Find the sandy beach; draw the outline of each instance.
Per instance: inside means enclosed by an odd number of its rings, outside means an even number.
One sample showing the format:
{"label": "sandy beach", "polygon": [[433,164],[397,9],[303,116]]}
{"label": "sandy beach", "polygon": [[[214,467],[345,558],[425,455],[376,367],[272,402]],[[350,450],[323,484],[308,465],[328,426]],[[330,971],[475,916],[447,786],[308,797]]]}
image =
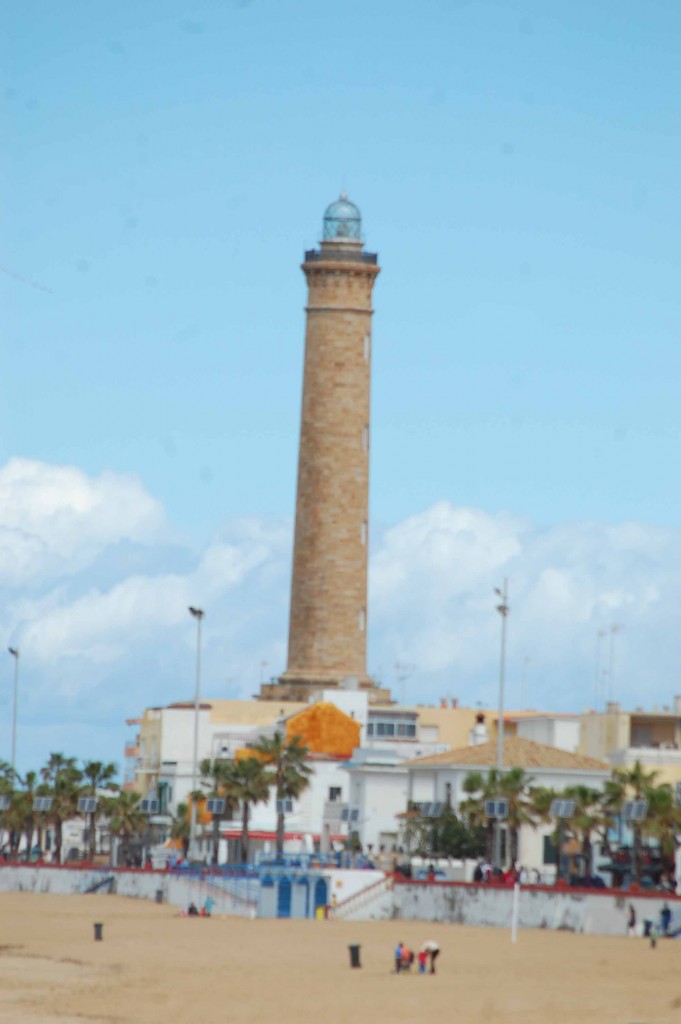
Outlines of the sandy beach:
{"label": "sandy beach", "polygon": [[[540,931],[521,932],[515,946],[505,931],[413,922],[260,921],[231,918],[191,919],[179,917],[176,908],[112,896],[54,896],[17,893],[0,895],[0,1021],[12,1024],[137,1024],[261,1022],[345,1024],[349,1020],[412,1024],[423,1021],[489,1022],[626,1024],[681,1021],[681,942],[666,940],[652,951],[645,939],[607,938]],[[436,939],[442,947],[437,976],[391,975],[393,946],[401,939],[413,949],[427,938]],[[350,970],[348,944],[361,943],[362,970]],[[103,922],[103,942],[94,942],[94,922]]]}

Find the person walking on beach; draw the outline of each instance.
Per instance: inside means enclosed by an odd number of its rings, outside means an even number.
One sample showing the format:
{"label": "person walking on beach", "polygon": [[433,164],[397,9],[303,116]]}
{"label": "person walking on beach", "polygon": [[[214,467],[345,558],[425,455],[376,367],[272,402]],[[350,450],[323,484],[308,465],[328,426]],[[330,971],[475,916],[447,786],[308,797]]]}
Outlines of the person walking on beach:
{"label": "person walking on beach", "polygon": [[435,963],[440,951],[439,945],[433,940],[427,940],[420,949],[428,954],[430,965],[429,974],[436,974]]}
{"label": "person walking on beach", "polygon": [[403,944],[400,940],[397,945],[394,952],[395,964],[395,973],[397,974],[401,973],[402,963]]}
{"label": "person walking on beach", "polygon": [[634,905],[630,903],[629,907],[629,911],[627,927],[627,933],[630,937],[634,937],[636,934],[636,911]]}

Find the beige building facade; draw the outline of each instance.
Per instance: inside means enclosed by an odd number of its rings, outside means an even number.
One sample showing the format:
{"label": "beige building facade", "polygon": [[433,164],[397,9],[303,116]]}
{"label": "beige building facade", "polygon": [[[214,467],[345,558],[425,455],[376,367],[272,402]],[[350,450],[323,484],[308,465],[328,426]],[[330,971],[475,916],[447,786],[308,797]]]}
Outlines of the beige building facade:
{"label": "beige building facade", "polygon": [[647,769],[657,772],[656,782],[674,784],[681,781],[681,696],[676,696],[669,705],[647,709],[641,707],[628,711],[623,709],[618,702],[609,702],[604,712],[592,712],[582,715],[580,733],[580,751],[589,756],[605,759],[614,768],[627,770],[638,761]]}

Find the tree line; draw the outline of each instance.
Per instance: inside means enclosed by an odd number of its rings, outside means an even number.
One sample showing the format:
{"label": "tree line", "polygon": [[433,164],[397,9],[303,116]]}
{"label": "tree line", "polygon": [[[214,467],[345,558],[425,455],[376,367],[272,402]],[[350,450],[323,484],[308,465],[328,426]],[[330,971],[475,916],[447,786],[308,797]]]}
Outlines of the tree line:
{"label": "tree line", "polygon": [[[84,796],[97,799],[96,809],[86,815],[88,822],[88,857],[93,860],[95,853],[97,817],[107,817],[112,835],[123,825],[122,815],[131,795],[120,791],[116,782],[117,768],[115,764],[92,760],[84,761],[80,767],[75,757],[67,757],[60,753],[51,753],[46,764],[38,771],[28,771],[22,776],[5,762],[0,762],[0,795],[8,798],[9,805],[1,812],[1,826],[8,833],[7,852],[12,860],[17,858],[22,841],[29,856],[37,837],[39,847],[44,850],[44,833],[50,828],[54,837],[54,860],[61,864],[64,823],[78,816],[78,800]],[[49,809],[40,810],[40,797],[48,797]],[[97,796],[103,788],[110,794],[104,798]]]}
{"label": "tree line", "polygon": [[[510,864],[518,862],[520,828],[552,823],[551,805],[557,797],[573,800],[572,814],[562,822],[562,837],[577,840],[584,875],[594,875],[593,850],[597,842],[605,855],[616,857],[623,844],[622,813],[625,801],[644,800],[648,804],[645,819],[631,822],[632,841],[628,864],[632,879],[639,883],[643,872],[646,840],[658,849],[661,871],[674,875],[676,851],[681,830],[681,815],[672,786],[658,781],[660,775],[636,762],[632,768],[615,770],[601,790],[578,784],[560,792],[534,785],[533,777],[521,768],[470,772],[463,783],[466,796],[456,813],[446,805],[436,819],[424,819],[416,809],[409,807],[403,819],[402,843],[410,853],[428,857],[444,856],[492,859],[494,824],[485,814],[485,800],[500,797],[506,800]],[[54,837],[54,862],[62,863],[64,823],[77,817],[80,797],[95,797],[96,809],[83,815],[87,822],[87,859],[93,860],[96,853],[96,823],[106,822],[110,834],[127,843],[148,835],[148,815],[141,810],[141,794],[121,789],[116,781],[117,769],[113,763],[92,760],[79,763],[75,758],[52,752],[43,768],[21,776],[0,760],[0,796],[10,797],[9,806],[0,811],[0,826],[7,837],[6,852],[15,860],[23,846],[29,856],[36,838],[42,851],[47,828]],[[218,862],[221,822],[240,816],[240,860],[248,863],[251,810],[275,794],[277,802],[276,852],[283,853],[286,801],[296,799],[309,786],[312,769],[307,762],[308,750],[297,737],[287,740],[281,732],[261,739],[236,760],[204,759],[200,765],[200,789],[189,795],[201,810],[209,797],[224,800],[223,813],[212,815],[212,862]],[[182,844],[185,856],[189,847],[190,805],[180,803],[171,826],[171,836]],[[49,809],[40,810],[36,797],[51,797]]]}
{"label": "tree line", "polygon": [[[492,861],[494,820],[486,816],[485,802],[492,798],[503,798],[507,803],[506,826],[509,838],[509,859],[512,865],[518,862],[520,828],[555,823],[551,815],[552,802],[558,798],[572,801],[572,812],[561,824],[562,837],[577,840],[584,876],[594,875],[594,843],[598,842],[603,854],[616,857],[623,846],[623,809],[626,801],[646,801],[648,811],[642,820],[630,822],[632,842],[629,858],[621,864],[628,864],[633,882],[640,882],[644,866],[644,844],[647,839],[659,852],[660,869],[671,877],[675,872],[675,856],[681,834],[681,809],[677,804],[673,786],[659,782],[659,772],[645,769],[638,760],[631,768],[614,770],[602,790],[578,784],[559,791],[534,785],[533,777],[520,767],[506,771],[470,772],[464,781],[465,800],[459,805],[458,814],[446,805],[438,817],[430,822],[416,812],[408,810],[402,832],[404,845],[413,853],[423,856],[482,857]],[[557,838],[557,824],[552,837]]]}
{"label": "tree line", "polygon": [[[96,855],[96,823],[106,823],[110,835],[129,843],[149,835],[149,817],[141,807],[142,795],[119,787],[116,764],[93,760],[81,762],[61,753],[52,753],[42,769],[19,775],[8,763],[0,761],[0,797],[5,797],[7,806],[0,810],[0,834],[6,834],[5,854],[15,861],[23,847],[29,859],[36,839],[42,854],[48,829],[53,835],[53,862],[62,864],[64,823],[81,816],[87,821],[87,859],[92,862]],[[277,801],[277,853],[283,853],[285,821],[285,801],[297,798],[308,785],[312,770],[307,763],[308,750],[297,737],[288,740],[279,732],[272,737],[261,739],[248,751],[248,755],[237,760],[205,759],[200,764],[200,789],[189,795],[200,807],[210,797],[224,799],[224,809],[221,815],[213,815],[213,863],[217,864],[221,821],[232,819],[238,811],[241,816],[241,857],[244,864],[248,861],[250,813],[253,806],[267,801],[273,788]],[[189,840],[190,809],[188,804],[179,804],[171,826],[171,837],[181,842],[186,857]],[[79,812],[79,801],[85,797],[94,798],[93,810]]]}

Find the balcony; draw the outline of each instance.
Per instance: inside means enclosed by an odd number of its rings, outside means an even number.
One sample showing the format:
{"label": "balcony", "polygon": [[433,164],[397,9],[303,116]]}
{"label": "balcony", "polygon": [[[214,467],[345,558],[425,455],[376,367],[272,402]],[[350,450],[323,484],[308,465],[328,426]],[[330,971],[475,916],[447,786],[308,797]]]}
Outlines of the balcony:
{"label": "balcony", "polygon": [[305,263],[318,262],[350,262],[377,265],[378,254],[366,252],[360,249],[344,250],[334,248],[334,251],[326,250],[309,250],[305,252]]}
{"label": "balcony", "polygon": [[127,759],[138,758],[139,756],[140,749],[138,744],[129,744],[124,747],[124,757]]}
{"label": "balcony", "polygon": [[323,820],[327,823],[340,823],[343,808],[347,808],[348,804],[341,801],[325,801],[323,809]]}
{"label": "balcony", "polygon": [[607,759],[614,767],[632,766],[637,760],[647,767],[681,767],[681,749],[670,744],[666,746],[631,746],[612,751]]}

